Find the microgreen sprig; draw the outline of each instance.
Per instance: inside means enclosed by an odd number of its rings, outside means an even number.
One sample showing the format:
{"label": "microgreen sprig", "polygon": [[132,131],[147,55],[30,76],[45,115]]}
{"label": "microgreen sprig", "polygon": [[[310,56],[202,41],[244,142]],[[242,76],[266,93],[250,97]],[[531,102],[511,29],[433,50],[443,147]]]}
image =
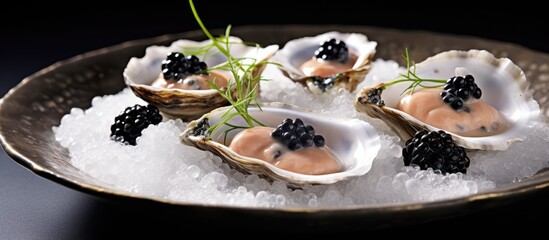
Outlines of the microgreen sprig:
{"label": "microgreen sprig", "polygon": [[[384,89],[392,85],[404,82],[412,82],[402,93],[411,92],[412,94],[418,86],[424,88],[438,88],[444,86],[448,80],[440,79],[427,79],[419,77],[416,73],[416,67],[415,63],[410,58],[408,49],[406,47],[405,54],[403,57],[406,61],[406,65],[407,69],[406,73],[400,73],[398,78],[388,83],[384,83],[383,89]],[[425,82],[432,83],[436,84],[424,85]]]}
{"label": "microgreen sprig", "polygon": [[[223,126],[228,126],[228,129],[224,130],[223,135],[225,140],[229,132],[238,129],[250,128],[258,125],[263,126],[265,125],[249,114],[248,109],[251,106],[256,106],[260,108],[256,97],[260,80],[265,80],[253,73],[254,71],[261,63],[253,58],[236,58],[232,56],[230,52],[231,46],[236,43],[230,41],[231,24],[227,27],[224,35],[216,38],[210,33],[201,20],[194,5],[192,0],[189,0],[190,7],[197,22],[204,33],[212,42],[211,45],[200,48],[188,49],[188,52],[192,52],[200,54],[208,54],[214,47],[227,58],[227,62],[213,67],[208,70],[217,69],[228,71],[232,76],[227,89],[217,87],[213,82],[208,82],[212,89],[216,90],[219,94],[229,102],[230,106],[228,110],[221,115],[219,122],[213,125],[208,129],[209,135],[213,134]],[[230,120],[238,115],[246,122],[245,126],[229,123]]]}

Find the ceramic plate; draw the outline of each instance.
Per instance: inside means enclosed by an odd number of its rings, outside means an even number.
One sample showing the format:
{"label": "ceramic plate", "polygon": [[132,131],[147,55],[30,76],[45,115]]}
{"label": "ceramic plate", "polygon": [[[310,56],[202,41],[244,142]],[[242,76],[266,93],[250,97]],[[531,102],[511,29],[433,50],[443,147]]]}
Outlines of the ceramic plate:
{"label": "ceramic plate", "polygon": [[[193,203],[175,202],[123,192],[87,175],[70,164],[69,152],[55,141],[52,126],[59,125],[61,117],[74,107],[89,108],[93,96],[117,93],[125,87],[122,77],[122,72],[131,57],[144,55],[144,49],[151,45],[165,45],[182,38],[197,40],[204,40],[202,32],[195,31],[129,42],[83,54],[55,64],[25,79],[0,100],[0,136],[4,150],[17,162],[39,175],[69,187],[105,198],[168,211],[177,214],[192,214],[210,218],[217,222],[230,221],[240,221],[258,224],[273,224],[283,226],[311,225],[356,227],[363,228],[433,220],[472,212],[478,210],[507,203],[549,188],[549,172],[542,172],[519,182],[497,187],[491,191],[470,196],[441,201],[394,205],[374,205],[337,208],[318,208],[262,209],[247,207],[207,206]],[[277,43],[282,46],[286,41],[303,36],[311,36],[332,30],[363,33],[378,43],[376,58],[401,60],[401,53],[407,46],[417,61],[442,51],[454,49],[467,50],[472,48],[489,50],[498,57],[509,57],[524,70],[535,92],[534,96],[540,104],[543,114],[547,115],[549,104],[546,95],[549,88],[546,81],[549,77],[549,55],[537,52],[515,45],[469,37],[447,35],[425,32],[395,30],[358,26],[251,26],[234,28],[231,34],[264,45]]]}

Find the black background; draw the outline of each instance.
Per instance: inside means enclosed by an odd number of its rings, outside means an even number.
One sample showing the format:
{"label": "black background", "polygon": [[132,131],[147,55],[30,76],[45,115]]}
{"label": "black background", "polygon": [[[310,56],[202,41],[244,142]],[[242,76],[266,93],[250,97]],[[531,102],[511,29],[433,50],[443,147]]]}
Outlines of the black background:
{"label": "black background", "polygon": [[[0,8],[0,67],[1,95],[5,93],[25,77],[55,62],[84,52],[130,40],[198,29],[187,2],[162,0],[143,3],[134,2],[74,1],[63,3],[53,1],[33,2],[20,1],[4,4]],[[481,9],[470,3],[444,1],[447,7],[415,3],[399,4],[388,2],[355,1],[351,2],[335,0],[305,3],[306,7],[295,6],[297,1],[219,1],[198,1],[196,5],[201,16],[208,28],[224,28],[229,24],[236,26],[259,24],[340,24],[377,26],[409,30],[423,30],[480,37],[515,43],[540,51],[549,52],[549,39],[544,15],[536,5],[524,3]],[[70,189],[41,178],[25,170],[2,153],[0,161],[0,239],[84,239],[102,238],[113,233],[123,234],[127,237],[141,235],[145,233],[176,233],[201,229],[214,229],[222,226],[210,226],[202,222],[193,224],[192,219],[166,217],[140,213],[139,209],[110,203]],[[379,233],[415,232],[418,228],[428,232],[439,230],[449,233],[453,232],[476,231],[493,232],[502,230],[532,232],[544,230],[534,226],[546,224],[549,195],[547,191],[536,196],[510,205],[487,210],[479,213],[432,223],[394,229],[381,229]],[[123,223],[129,223],[131,227],[123,227]]]}

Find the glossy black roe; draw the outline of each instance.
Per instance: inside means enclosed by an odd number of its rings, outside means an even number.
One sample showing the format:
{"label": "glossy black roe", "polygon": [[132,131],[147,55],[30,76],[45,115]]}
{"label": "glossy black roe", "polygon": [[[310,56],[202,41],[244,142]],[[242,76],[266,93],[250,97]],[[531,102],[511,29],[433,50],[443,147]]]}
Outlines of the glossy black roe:
{"label": "glossy black roe", "polygon": [[166,59],[162,61],[162,65],[161,66],[164,79],[169,80],[179,80],[184,78],[190,75],[201,74],[206,73],[207,67],[206,63],[200,61],[197,57],[193,55],[185,56],[184,54],[177,52],[172,52],[168,54]]}
{"label": "glossy black roe", "polygon": [[370,102],[377,105],[378,106],[384,106],[384,100],[381,99],[382,89],[383,88],[373,88],[367,95],[369,103]]}
{"label": "glossy black roe", "polygon": [[323,42],[320,46],[315,52],[315,58],[330,61],[336,61],[342,63],[346,63],[348,60],[349,51],[347,46],[346,46],[345,42],[331,38],[333,39]]}
{"label": "glossy black roe", "polygon": [[339,77],[337,75],[333,75],[325,78],[319,77],[315,77],[317,76],[312,77],[312,82],[314,86],[315,86],[323,92],[325,92],[332,88],[335,84],[335,78]]}
{"label": "glossy black roe", "polygon": [[319,135],[315,135],[314,127],[310,125],[305,125],[301,119],[297,118],[294,120],[288,118],[283,121],[271,134],[271,136],[281,143],[288,147],[291,151],[299,150],[303,148],[316,146],[317,147],[322,147],[326,144],[323,136]]}
{"label": "glossy black roe", "polygon": [[210,127],[208,118],[203,118],[202,120],[198,122],[196,127],[195,127],[193,132],[193,136],[199,136],[203,135],[204,136],[208,136],[209,132],[208,130]]}
{"label": "glossy black roe", "polygon": [[456,76],[449,79],[444,87],[444,90],[441,94],[443,101],[457,111],[463,109],[465,100],[466,101],[471,97],[478,99],[482,96],[482,91],[477,85],[473,76],[471,75],[467,75],[463,77],[461,76]]}
{"label": "glossy black roe", "polygon": [[415,165],[424,170],[431,168],[434,170],[439,170],[443,173],[466,173],[467,168],[469,167],[470,161],[464,149],[460,146],[456,145],[451,136],[451,135],[441,130],[428,132],[428,131],[423,130],[417,132],[414,137],[407,141],[402,151],[405,166]]}
{"label": "glossy black roe", "polygon": [[137,137],[141,136],[142,130],[146,128],[151,124],[156,125],[162,121],[162,117],[159,112],[158,108],[152,105],[144,106],[137,104],[131,107],[127,107],[119,116],[115,117],[115,122],[111,126],[111,139],[123,143],[132,145],[136,145],[136,141]]}

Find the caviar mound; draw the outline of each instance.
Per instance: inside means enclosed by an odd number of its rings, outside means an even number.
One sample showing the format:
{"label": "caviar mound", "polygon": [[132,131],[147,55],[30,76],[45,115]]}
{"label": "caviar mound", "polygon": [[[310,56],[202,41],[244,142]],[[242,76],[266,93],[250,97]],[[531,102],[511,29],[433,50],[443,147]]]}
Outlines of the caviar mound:
{"label": "caviar mound", "polygon": [[162,121],[162,117],[159,112],[158,108],[152,105],[143,106],[138,104],[131,107],[127,107],[119,116],[115,117],[115,121],[113,125],[111,125],[111,139],[115,141],[120,142],[131,145],[136,145],[136,139],[141,136],[141,132],[151,124],[156,125]]}
{"label": "caviar mound", "polygon": [[333,39],[323,42],[320,46],[315,52],[315,58],[325,60],[331,61],[335,61],[343,63],[347,62],[349,53],[348,47],[346,45],[344,41]]}
{"label": "caviar mound", "polygon": [[185,56],[184,54],[177,52],[172,52],[167,55],[166,59],[162,61],[162,65],[161,66],[164,79],[169,80],[177,80],[185,78],[186,76],[205,73],[207,69],[207,64],[199,60],[199,58],[194,55]]}
{"label": "caviar mound", "polygon": [[455,76],[449,79],[444,87],[444,91],[440,94],[444,102],[449,105],[455,110],[463,109],[465,100],[466,101],[471,97],[479,100],[482,95],[482,91],[477,85],[473,76],[471,75],[467,75],[463,77],[461,76]]}
{"label": "caviar mound", "polygon": [[451,135],[441,130],[428,132],[428,131],[423,130],[417,132],[414,137],[408,140],[407,141],[402,151],[405,166],[413,165],[418,166],[423,170],[430,168],[434,170],[439,170],[443,173],[465,173],[470,164],[470,160],[467,155],[463,147],[457,146],[451,136]]}
{"label": "caviar mound", "polygon": [[294,120],[287,118],[271,133],[271,136],[283,144],[287,146],[290,150],[295,151],[307,147],[323,147],[325,143],[324,137],[321,135],[315,135],[315,131],[313,126],[309,125],[305,125],[301,119],[297,118]]}

